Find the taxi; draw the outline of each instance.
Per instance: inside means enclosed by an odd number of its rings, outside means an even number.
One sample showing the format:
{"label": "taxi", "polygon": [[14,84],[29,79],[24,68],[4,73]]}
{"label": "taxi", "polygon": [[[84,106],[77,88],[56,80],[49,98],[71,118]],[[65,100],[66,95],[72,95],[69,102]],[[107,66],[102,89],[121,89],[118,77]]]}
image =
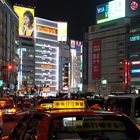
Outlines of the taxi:
{"label": "taxi", "polygon": [[138,126],[140,129],[140,95],[138,94],[131,94],[133,93],[129,94],[115,95],[110,96],[112,95],[108,96],[108,97],[105,102],[104,109],[110,111],[120,111],[124,113],[130,117]]}
{"label": "taxi", "polygon": [[22,118],[17,124],[9,136],[6,136],[1,139],[6,140],[98,140],[96,139],[105,140],[139,140],[140,138],[140,131],[137,127],[134,122],[125,115],[121,113],[108,112],[104,111],[95,111],[87,109],[85,109],[85,104],[84,100],[56,100],[58,101],[53,101],[52,106],[51,108],[46,107],[46,111],[45,108],[45,104],[41,105],[41,106],[36,108],[36,110],[32,111],[30,111],[22,117]]}
{"label": "taxi", "polygon": [[12,98],[6,97],[1,97],[0,100],[0,110],[2,111],[3,119],[7,119],[8,118],[9,119],[10,118],[14,119],[16,115],[16,106]]}

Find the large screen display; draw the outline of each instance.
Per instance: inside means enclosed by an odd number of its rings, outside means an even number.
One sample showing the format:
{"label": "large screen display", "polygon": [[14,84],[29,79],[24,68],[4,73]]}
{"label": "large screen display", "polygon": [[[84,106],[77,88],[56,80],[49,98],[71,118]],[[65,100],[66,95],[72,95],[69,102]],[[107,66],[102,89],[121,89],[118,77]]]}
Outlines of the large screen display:
{"label": "large screen display", "polygon": [[30,8],[22,7],[18,6],[14,6],[14,10],[17,15],[18,15],[19,19],[19,35],[22,36],[29,37],[33,37],[34,31],[34,9]]}
{"label": "large screen display", "polygon": [[96,20],[97,24],[103,23],[109,21],[124,17],[125,17],[125,0],[113,0],[113,1],[97,6],[96,11]]}

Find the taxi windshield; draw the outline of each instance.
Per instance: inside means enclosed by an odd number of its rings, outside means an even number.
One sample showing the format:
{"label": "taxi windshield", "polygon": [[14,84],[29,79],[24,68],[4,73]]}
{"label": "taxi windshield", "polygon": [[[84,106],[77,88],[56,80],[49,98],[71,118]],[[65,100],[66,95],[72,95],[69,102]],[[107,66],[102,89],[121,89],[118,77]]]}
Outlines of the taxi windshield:
{"label": "taxi windshield", "polygon": [[132,140],[135,138],[133,137],[137,137],[138,133],[135,128],[132,124],[130,125],[131,122],[127,122],[130,121],[125,119],[127,118],[116,116],[92,116],[70,116],[68,117],[61,117],[53,119],[52,123],[51,127],[52,126],[50,134],[50,139],[57,140],[94,140],[98,138],[100,138],[100,140],[121,140],[119,139],[128,140]]}

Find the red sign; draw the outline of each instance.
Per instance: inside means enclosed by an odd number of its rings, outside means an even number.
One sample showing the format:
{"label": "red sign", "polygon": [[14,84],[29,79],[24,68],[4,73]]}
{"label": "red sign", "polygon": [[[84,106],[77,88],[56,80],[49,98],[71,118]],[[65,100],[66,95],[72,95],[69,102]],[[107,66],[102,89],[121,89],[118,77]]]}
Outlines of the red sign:
{"label": "red sign", "polygon": [[132,5],[130,6],[133,11],[135,11],[138,7],[138,3],[134,1],[130,4]]}
{"label": "red sign", "polygon": [[101,69],[100,65],[101,61],[100,63],[101,56],[101,52],[100,54],[101,48],[101,40],[94,40],[92,43],[92,71],[93,73],[92,78],[95,80],[99,80],[100,78]]}
{"label": "red sign", "polygon": [[127,59],[125,59],[124,64],[124,80],[125,88],[128,89],[130,84],[130,64]]}

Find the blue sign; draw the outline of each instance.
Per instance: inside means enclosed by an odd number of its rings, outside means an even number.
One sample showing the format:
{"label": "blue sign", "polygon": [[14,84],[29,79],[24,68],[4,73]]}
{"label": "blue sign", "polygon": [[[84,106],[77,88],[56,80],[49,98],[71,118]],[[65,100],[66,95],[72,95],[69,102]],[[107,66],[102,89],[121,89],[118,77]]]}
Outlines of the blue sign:
{"label": "blue sign", "polygon": [[140,73],[140,69],[133,69],[132,68],[131,73]]}
{"label": "blue sign", "polygon": [[3,84],[3,80],[0,80],[0,86],[4,85]]}

